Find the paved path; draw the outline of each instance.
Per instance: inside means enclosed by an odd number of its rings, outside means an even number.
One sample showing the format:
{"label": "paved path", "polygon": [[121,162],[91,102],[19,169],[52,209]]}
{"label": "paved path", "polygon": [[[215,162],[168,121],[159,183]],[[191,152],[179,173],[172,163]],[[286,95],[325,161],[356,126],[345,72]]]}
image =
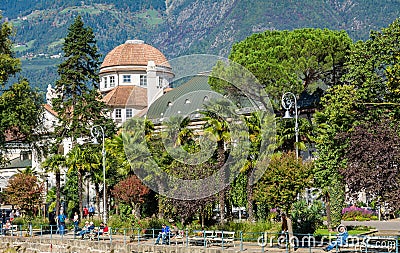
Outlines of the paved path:
{"label": "paved path", "polygon": [[400,219],[391,219],[393,220],[383,221],[343,221],[342,223],[347,226],[366,226],[376,228],[380,234],[381,233],[397,235],[400,235]]}

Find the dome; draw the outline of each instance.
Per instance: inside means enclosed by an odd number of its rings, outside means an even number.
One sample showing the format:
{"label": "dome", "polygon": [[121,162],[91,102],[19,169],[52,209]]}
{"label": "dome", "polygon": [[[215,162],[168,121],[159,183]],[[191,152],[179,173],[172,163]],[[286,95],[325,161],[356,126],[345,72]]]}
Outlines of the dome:
{"label": "dome", "polygon": [[134,65],[147,66],[148,61],[154,61],[157,66],[161,66],[171,68],[166,58],[159,50],[152,46],[144,43],[142,40],[128,40],[123,44],[118,46],[106,55],[102,64],[100,68],[102,69],[107,67],[120,66],[130,66]]}

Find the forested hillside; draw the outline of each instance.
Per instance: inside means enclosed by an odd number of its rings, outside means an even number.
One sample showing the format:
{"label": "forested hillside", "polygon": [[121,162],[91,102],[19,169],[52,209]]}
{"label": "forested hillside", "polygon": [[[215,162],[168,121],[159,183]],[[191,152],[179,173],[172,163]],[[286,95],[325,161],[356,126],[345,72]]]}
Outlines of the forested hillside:
{"label": "forested hillside", "polygon": [[13,23],[16,29],[15,42],[15,51],[17,56],[23,58],[23,73],[34,85],[42,89],[57,78],[55,65],[60,62],[61,45],[67,33],[67,28],[78,14],[82,16],[86,25],[92,27],[96,37],[99,50],[104,55],[113,48],[128,39],[140,39],[157,47],[169,58],[192,53],[206,53],[227,56],[233,43],[240,41],[252,34],[266,30],[279,30],[312,27],[346,30],[353,40],[366,39],[370,30],[377,30],[386,26],[399,16],[400,0],[371,0],[367,1],[357,0],[305,0],[301,1],[283,0],[137,0],[59,0],[55,1],[39,0],[2,0],[0,7],[4,19]]}

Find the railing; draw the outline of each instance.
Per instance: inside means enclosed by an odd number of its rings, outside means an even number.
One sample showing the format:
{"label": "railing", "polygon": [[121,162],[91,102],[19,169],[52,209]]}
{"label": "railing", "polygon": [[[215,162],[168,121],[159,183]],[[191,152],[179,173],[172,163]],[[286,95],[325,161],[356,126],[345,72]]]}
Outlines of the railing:
{"label": "railing", "polygon": [[[175,247],[198,247],[211,248],[216,247],[224,249],[229,248],[233,248],[237,251],[266,252],[272,248],[284,252],[288,252],[292,249],[298,249],[300,248],[309,252],[319,252],[331,242],[337,239],[335,234],[324,235],[298,234],[291,235],[287,233],[255,232],[243,232],[203,230],[182,230],[177,237],[171,233],[166,236],[164,244]],[[336,252],[342,250],[354,252],[384,252],[399,253],[399,236],[380,236],[358,235],[349,237],[344,245],[338,245],[331,251]],[[153,245],[161,230],[153,228],[146,229],[136,228],[114,228],[110,227],[107,235],[102,235],[89,238],[94,241],[105,241],[108,243],[116,243],[146,245]],[[60,231],[56,225],[43,225],[38,229],[34,229],[28,225],[14,225],[6,235],[11,236],[24,237],[28,236],[64,240],[68,240],[81,239],[73,229],[65,230],[65,234],[60,234]],[[5,231],[0,223],[0,231],[3,236]]]}

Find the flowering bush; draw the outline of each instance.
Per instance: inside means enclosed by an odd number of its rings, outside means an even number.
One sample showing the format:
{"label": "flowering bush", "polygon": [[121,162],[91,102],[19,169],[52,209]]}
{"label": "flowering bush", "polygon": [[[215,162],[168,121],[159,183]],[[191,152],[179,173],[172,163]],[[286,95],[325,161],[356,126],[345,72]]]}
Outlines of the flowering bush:
{"label": "flowering bush", "polygon": [[342,219],[345,220],[359,220],[357,221],[366,220],[370,220],[377,219],[376,215],[373,211],[366,209],[354,206],[349,206],[351,207],[347,207],[342,210]]}

